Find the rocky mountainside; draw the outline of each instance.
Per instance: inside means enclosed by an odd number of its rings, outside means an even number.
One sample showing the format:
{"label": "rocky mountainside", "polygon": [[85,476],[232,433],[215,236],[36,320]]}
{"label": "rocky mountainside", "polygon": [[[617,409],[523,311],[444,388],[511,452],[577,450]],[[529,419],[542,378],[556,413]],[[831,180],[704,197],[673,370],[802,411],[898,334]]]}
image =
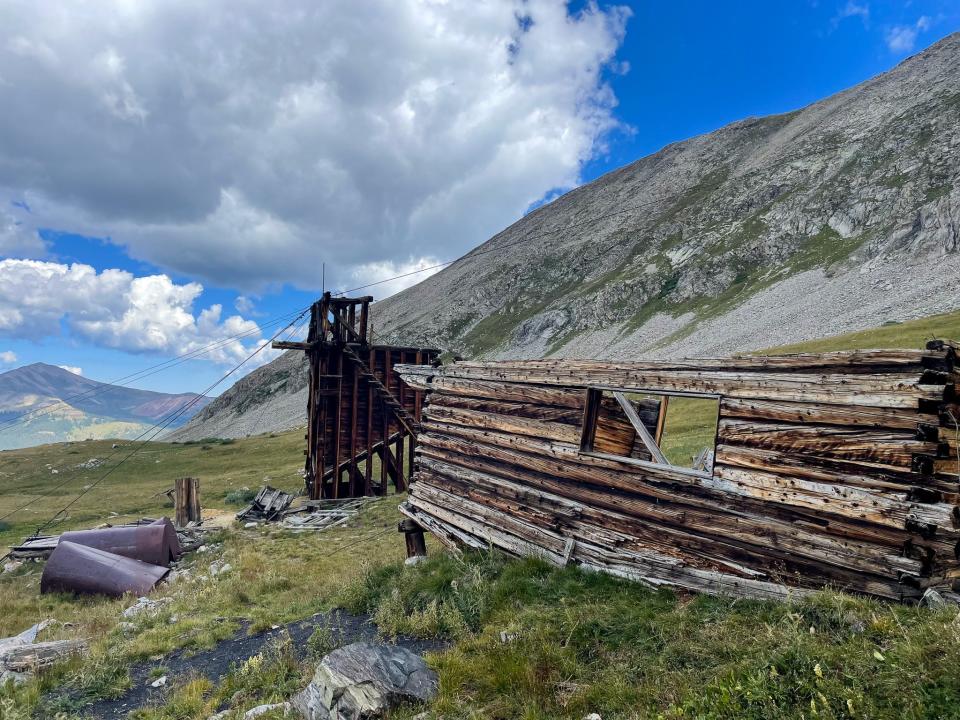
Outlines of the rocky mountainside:
{"label": "rocky mountainside", "polygon": [[[0,449],[23,447],[52,442],[110,437],[121,438],[134,438],[155,423],[164,420],[197,398],[195,393],[169,394],[113,385],[92,380],[56,366],[42,363],[35,363],[0,374]],[[203,397],[170,424],[175,427],[183,425],[200,409],[206,406],[212,399]]]}
{"label": "rocky mountainside", "polygon": [[[781,115],[743,120],[705,135],[678,142],[572,191],[528,215],[430,279],[373,306],[377,333],[399,342],[439,346],[466,356],[505,357],[569,356],[622,358],[724,355],[904,320],[959,307],[960,239],[960,34],[954,34],[882,75],[805,108]],[[272,393],[270,402],[256,410],[268,421],[248,426],[260,430],[302,422],[304,400],[294,416],[286,414],[293,404]],[[246,398],[225,396],[205,413],[220,420],[225,433]],[[275,368],[267,366],[256,373],[256,383],[271,384]],[[287,382],[281,395],[302,397],[302,386]],[[287,372],[303,358],[284,358],[275,366]],[[202,432],[198,419],[186,432]]]}

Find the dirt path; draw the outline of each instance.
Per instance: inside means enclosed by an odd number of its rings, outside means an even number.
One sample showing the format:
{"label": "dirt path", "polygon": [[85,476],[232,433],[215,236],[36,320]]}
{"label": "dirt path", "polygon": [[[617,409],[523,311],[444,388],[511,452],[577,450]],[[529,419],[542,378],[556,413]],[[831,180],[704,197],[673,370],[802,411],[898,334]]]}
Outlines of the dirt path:
{"label": "dirt path", "polygon": [[[130,667],[131,686],[122,697],[108,700],[99,700],[80,711],[87,717],[99,720],[125,720],[129,712],[141,707],[161,703],[171,688],[177,686],[182,679],[202,675],[216,684],[228,673],[232,664],[242,662],[261,651],[267,643],[286,632],[291,636],[295,652],[301,658],[306,655],[306,641],[317,628],[328,627],[336,633],[342,644],[377,639],[377,629],[366,616],[355,616],[340,610],[337,610],[264,632],[248,636],[246,627],[241,628],[233,637],[221,642],[213,648],[198,652],[179,650],[170,654],[160,661],[147,661]],[[400,637],[394,642],[419,654],[443,647],[441,642]],[[149,684],[151,671],[160,665],[167,669],[167,685],[161,689],[152,689]]]}

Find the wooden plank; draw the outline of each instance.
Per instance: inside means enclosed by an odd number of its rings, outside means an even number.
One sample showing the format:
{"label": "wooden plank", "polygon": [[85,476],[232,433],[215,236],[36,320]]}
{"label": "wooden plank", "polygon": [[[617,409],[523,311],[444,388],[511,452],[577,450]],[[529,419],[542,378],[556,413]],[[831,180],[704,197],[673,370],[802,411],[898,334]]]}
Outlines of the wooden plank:
{"label": "wooden plank", "polygon": [[937,454],[938,444],[915,440],[915,432],[899,430],[871,430],[849,427],[796,425],[728,419],[721,419],[719,423],[718,438],[720,442],[733,445],[743,445],[799,454],[807,453],[875,463],[891,468],[910,469],[914,453]]}
{"label": "wooden plank", "polygon": [[427,405],[424,415],[428,420],[440,420],[473,427],[510,432],[574,444],[579,444],[581,435],[577,428],[566,423],[547,422],[502,415],[489,415],[484,413],[461,409],[436,406]]}
{"label": "wooden plank", "polygon": [[725,417],[819,425],[832,425],[892,429],[916,429],[920,423],[937,424],[937,416],[932,414],[920,414],[916,408],[903,409],[792,402],[781,402],[752,399],[722,398],[720,405],[720,416]]}
{"label": "wooden plank", "polygon": [[[629,364],[616,364],[579,361],[566,361],[552,369],[541,369],[530,363],[515,362],[511,365],[492,363],[458,363],[433,370],[433,383],[440,376],[466,379],[616,390],[644,392],[689,393],[723,395],[731,397],[847,405],[916,409],[921,400],[940,402],[944,399],[946,384],[922,384],[917,376],[906,373],[825,374],[678,370],[669,372],[639,369]],[[409,365],[403,371],[415,376]]]}
{"label": "wooden plank", "polygon": [[654,461],[660,464],[669,465],[669,462],[663,454],[653,437],[646,428],[637,413],[631,402],[621,392],[614,392],[613,395],[626,415],[638,435],[650,453]]}

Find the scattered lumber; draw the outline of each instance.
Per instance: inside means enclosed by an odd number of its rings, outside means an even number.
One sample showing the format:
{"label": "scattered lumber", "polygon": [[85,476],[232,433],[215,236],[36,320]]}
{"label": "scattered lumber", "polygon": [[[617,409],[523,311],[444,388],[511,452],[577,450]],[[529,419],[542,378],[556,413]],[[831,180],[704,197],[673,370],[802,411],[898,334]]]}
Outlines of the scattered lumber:
{"label": "scattered lumber", "polygon": [[272,521],[278,518],[290,505],[295,496],[269,486],[263,486],[249,506],[237,514],[237,519],[242,520]]}
{"label": "scattered lumber", "polygon": [[[397,365],[394,369],[410,387],[426,393],[413,482],[401,512],[450,548],[494,546],[517,555],[539,555],[561,566],[571,562],[649,583],[745,597],[783,597],[828,585],[879,597],[915,602],[932,588],[951,598],[960,590],[960,409],[956,393],[957,344],[939,340],[923,350],[884,350],[634,363],[570,360],[458,362],[445,366]],[[659,448],[668,398],[676,396],[714,398],[719,405],[714,446],[697,451],[692,468],[671,466]],[[628,394],[664,397],[648,405],[634,404]]]}
{"label": "scattered lumber", "polygon": [[365,498],[354,499],[309,501],[299,508],[289,510],[284,513],[280,525],[295,532],[318,531],[339,527],[352,520],[369,500]]}

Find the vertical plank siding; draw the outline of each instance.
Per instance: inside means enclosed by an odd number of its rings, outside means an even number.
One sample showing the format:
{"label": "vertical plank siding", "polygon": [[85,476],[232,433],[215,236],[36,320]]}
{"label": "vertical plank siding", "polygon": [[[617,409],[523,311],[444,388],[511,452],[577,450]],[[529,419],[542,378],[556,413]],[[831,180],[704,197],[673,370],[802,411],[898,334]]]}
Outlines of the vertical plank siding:
{"label": "vertical plank siding", "polygon": [[[781,597],[827,586],[898,600],[915,601],[931,586],[951,594],[960,580],[960,404],[956,392],[956,344],[935,341],[923,350],[886,350],[636,363],[549,360],[454,363],[440,368],[412,364],[393,367],[412,391],[423,393],[423,424],[416,445],[416,469],[403,512],[452,547],[497,547],[518,555],[538,554],[562,565],[569,562],[654,584],[749,597]],[[710,473],[640,462],[636,432],[621,408],[601,391],[652,392],[720,397],[714,466]],[[662,404],[637,405],[637,414],[652,435],[663,429]]]}

